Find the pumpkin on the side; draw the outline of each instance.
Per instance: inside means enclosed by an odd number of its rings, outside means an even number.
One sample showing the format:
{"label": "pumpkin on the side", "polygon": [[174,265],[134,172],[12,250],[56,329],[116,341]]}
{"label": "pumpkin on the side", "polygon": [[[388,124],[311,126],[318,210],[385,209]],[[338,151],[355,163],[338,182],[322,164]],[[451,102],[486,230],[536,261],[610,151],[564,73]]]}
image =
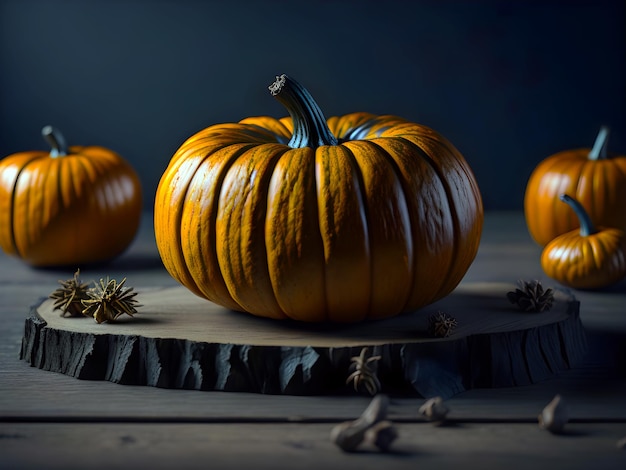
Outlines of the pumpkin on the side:
{"label": "pumpkin on the side", "polygon": [[592,148],[580,148],[559,152],[543,160],[532,172],[525,190],[524,210],[528,231],[537,244],[544,246],[556,237],[578,227],[578,220],[566,204],[562,204],[559,199],[559,194],[567,194],[576,199],[584,208],[594,223],[602,226],[626,229],[626,155],[611,154],[607,151],[609,131],[608,127],[602,127]]}
{"label": "pumpkin on the side", "polygon": [[434,130],[394,116],[359,112],[327,119],[306,89],[290,77],[282,75],[269,87],[272,94],[289,110],[290,118],[250,117],[239,122],[213,125],[188,138],[174,154],[157,187],[154,211],[155,238],[163,263],[173,277],[196,294],[227,308],[276,319],[293,319],[306,322],[351,322],[388,317],[419,308],[445,296],[458,285],[475,257],[481,237],[483,210],[479,188],[468,164],[454,146]]}
{"label": "pumpkin on the side", "polygon": [[596,227],[580,202],[568,195],[564,194],[559,197],[574,213],[579,221],[580,228],[558,236],[544,247],[541,257],[541,265],[545,273],[562,284],[577,289],[595,289],[609,286],[623,279],[626,275],[626,235],[622,229],[607,227]]}
{"label": "pumpkin on the side", "polygon": [[54,267],[82,265],[107,261],[121,254],[133,240],[140,223],[142,204],[141,184],[137,173],[120,155],[110,149],[99,146],[67,146],[61,132],[47,125],[41,132],[51,147],[51,151],[29,151],[12,154],[0,160],[0,248],[9,255],[15,256],[34,267]]}

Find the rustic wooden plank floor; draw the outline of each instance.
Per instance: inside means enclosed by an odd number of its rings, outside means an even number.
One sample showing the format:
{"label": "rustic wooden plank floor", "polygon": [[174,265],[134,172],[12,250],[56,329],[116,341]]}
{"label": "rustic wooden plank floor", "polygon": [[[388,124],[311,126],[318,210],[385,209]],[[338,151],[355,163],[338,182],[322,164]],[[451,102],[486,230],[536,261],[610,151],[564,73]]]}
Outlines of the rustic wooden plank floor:
{"label": "rustic wooden plank floor", "polygon": [[383,453],[365,445],[357,453],[342,453],[328,440],[329,426],[324,424],[163,424],[158,426],[139,423],[133,424],[99,423],[66,425],[62,424],[14,425],[7,427],[0,445],[4,468],[35,469],[79,469],[142,468],[167,469],[177,468],[256,469],[378,469],[505,468],[509,469],[544,468],[566,468],[572,470],[587,470],[595,468],[605,470],[623,469],[626,464],[626,451],[617,449],[616,443],[624,427],[614,424],[592,425],[573,424],[567,436],[546,435],[534,426],[517,424],[470,424],[444,428],[438,428],[427,425],[398,425],[399,436],[391,452]]}
{"label": "rustic wooden plank floor", "polygon": [[[616,441],[626,436],[626,282],[600,292],[574,292],[581,303],[581,318],[588,334],[589,351],[583,365],[544,382],[524,387],[470,390],[449,400],[451,426],[437,427],[423,421],[417,411],[424,398],[417,396],[391,396],[390,418],[397,424],[400,433],[391,454],[382,454],[366,447],[357,454],[344,454],[329,441],[329,431],[336,422],[357,418],[370,401],[366,396],[324,396],[302,397],[159,389],[80,380],[30,367],[18,357],[28,307],[57,287],[57,280],[71,277],[72,272],[30,269],[18,260],[0,254],[0,457],[0,468],[130,468],[149,466],[156,468],[240,468],[244,465],[256,468],[418,468],[504,468],[550,467],[559,469],[626,468],[626,450],[618,450]],[[519,279],[539,279],[546,285],[554,284],[543,276],[538,261],[540,249],[529,240],[521,213],[487,213],[480,253],[463,282],[515,282]],[[164,270],[156,252],[149,214],[136,241],[125,255],[109,265],[82,271],[85,280],[108,276],[128,279],[128,284],[140,288],[177,286]],[[565,435],[555,436],[537,428],[537,414],[558,392],[568,401],[571,419]]]}

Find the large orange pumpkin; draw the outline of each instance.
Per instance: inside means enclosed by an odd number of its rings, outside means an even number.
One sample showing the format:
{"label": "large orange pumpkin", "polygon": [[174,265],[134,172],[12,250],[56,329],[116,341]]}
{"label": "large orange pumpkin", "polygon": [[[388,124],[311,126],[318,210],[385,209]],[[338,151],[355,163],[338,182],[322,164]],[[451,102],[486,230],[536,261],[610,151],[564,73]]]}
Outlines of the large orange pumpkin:
{"label": "large orange pumpkin", "polygon": [[276,319],[288,318],[310,322],[350,322],[391,316],[421,307],[450,293],[462,279],[477,253],[484,215],[479,188],[465,159],[444,137],[429,128],[393,116],[356,113],[326,119],[306,89],[283,74],[270,88],[274,96],[289,110],[290,118],[253,117],[234,123],[213,125],[192,136],[175,152],[157,188],[154,212],[155,236],[160,255],[169,273],[193,292],[227,308]]}
{"label": "large orange pumpkin", "polygon": [[53,151],[30,151],[17,153],[0,160],[0,246],[7,254],[16,256],[36,267],[71,266],[107,261],[123,252],[133,239],[139,226],[142,208],[142,198],[140,181],[134,169],[114,151],[100,146],[72,146],[67,148],[61,133],[48,125],[42,131]]}
{"label": "large orange pumpkin", "polygon": [[602,127],[592,148],[583,148],[559,152],[545,159],[535,168],[530,177],[525,192],[524,209],[527,226],[531,236],[539,245],[544,246],[559,235],[577,229],[579,222],[573,211],[558,198],[562,194],[567,194],[576,199],[584,208],[595,225],[613,227],[626,231],[626,155],[610,155],[607,150],[609,128]]}

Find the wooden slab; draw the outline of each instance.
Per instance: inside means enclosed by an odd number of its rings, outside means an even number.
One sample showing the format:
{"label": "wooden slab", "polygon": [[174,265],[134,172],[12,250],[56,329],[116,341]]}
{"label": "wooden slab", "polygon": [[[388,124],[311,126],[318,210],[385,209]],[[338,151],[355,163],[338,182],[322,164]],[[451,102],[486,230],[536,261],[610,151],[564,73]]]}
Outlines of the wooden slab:
{"label": "wooden slab", "polygon": [[[172,388],[302,395],[358,393],[345,383],[350,371],[351,357],[358,355],[362,347],[368,347],[370,354],[383,356],[376,364],[377,374],[386,392],[416,394],[426,397],[438,395],[448,398],[467,389],[526,385],[547,379],[581,362],[586,349],[585,332],[579,317],[579,302],[567,292],[557,291],[552,309],[542,313],[525,313],[509,303],[506,295],[515,285],[492,283],[462,284],[448,297],[419,311],[390,319],[350,325],[314,325],[265,319],[227,310],[192,294],[183,287],[138,291],[137,300],[143,305],[135,317],[126,316],[113,323],[96,324],[91,318],[63,318],[53,308],[52,301],[45,299],[32,310],[26,321],[20,357],[35,367],[89,380],[106,380],[117,383]],[[447,338],[433,338],[427,333],[428,316],[440,310],[456,318],[459,326]]]}

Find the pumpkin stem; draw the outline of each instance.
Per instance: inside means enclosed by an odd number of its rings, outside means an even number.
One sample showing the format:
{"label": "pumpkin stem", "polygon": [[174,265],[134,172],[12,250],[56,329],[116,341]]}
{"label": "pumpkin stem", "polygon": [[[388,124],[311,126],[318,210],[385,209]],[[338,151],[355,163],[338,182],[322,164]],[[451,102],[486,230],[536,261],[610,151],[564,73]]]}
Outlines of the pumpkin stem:
{"label": "pumpkin stem", "polygon": [[47,141],[51,148],[50,155],[53,159],[54,158],[67,155],[67,146],[64,138],[60,131],[52,126],[48,125],[42,129],[42,134],[43,138]]}
{"label": "pumpkin stem", "polygon": [[338,140],[329,129],[325,118],[320,108],[307,90],[296,81],[284,74],[276,77],[276,81],[269,86],[270,93],[282,104],[286,107],[293,121],[293,133],[288,145],[293,148],[301,148],[308,147],[315,148],[326,145],[338,145]]}
{"label": "pumpkin stem", "polygon": [[594,145],[589,154],[588,157],[591,160],[596,160],[603,159],[607,158],[607,147],[609,132],[609,128],[606,126],[602,126],[596,138]]}
{"label": "pumpkin stem", "polygon": [[587,212],[579,201],[571,197],[566,194],[561,194],[559,197],[561,201],[567,203],[574,211],[579,221],[580,227],[580,237],[586,237],[594,234],[598,232],[597,231],[592,221]]}

